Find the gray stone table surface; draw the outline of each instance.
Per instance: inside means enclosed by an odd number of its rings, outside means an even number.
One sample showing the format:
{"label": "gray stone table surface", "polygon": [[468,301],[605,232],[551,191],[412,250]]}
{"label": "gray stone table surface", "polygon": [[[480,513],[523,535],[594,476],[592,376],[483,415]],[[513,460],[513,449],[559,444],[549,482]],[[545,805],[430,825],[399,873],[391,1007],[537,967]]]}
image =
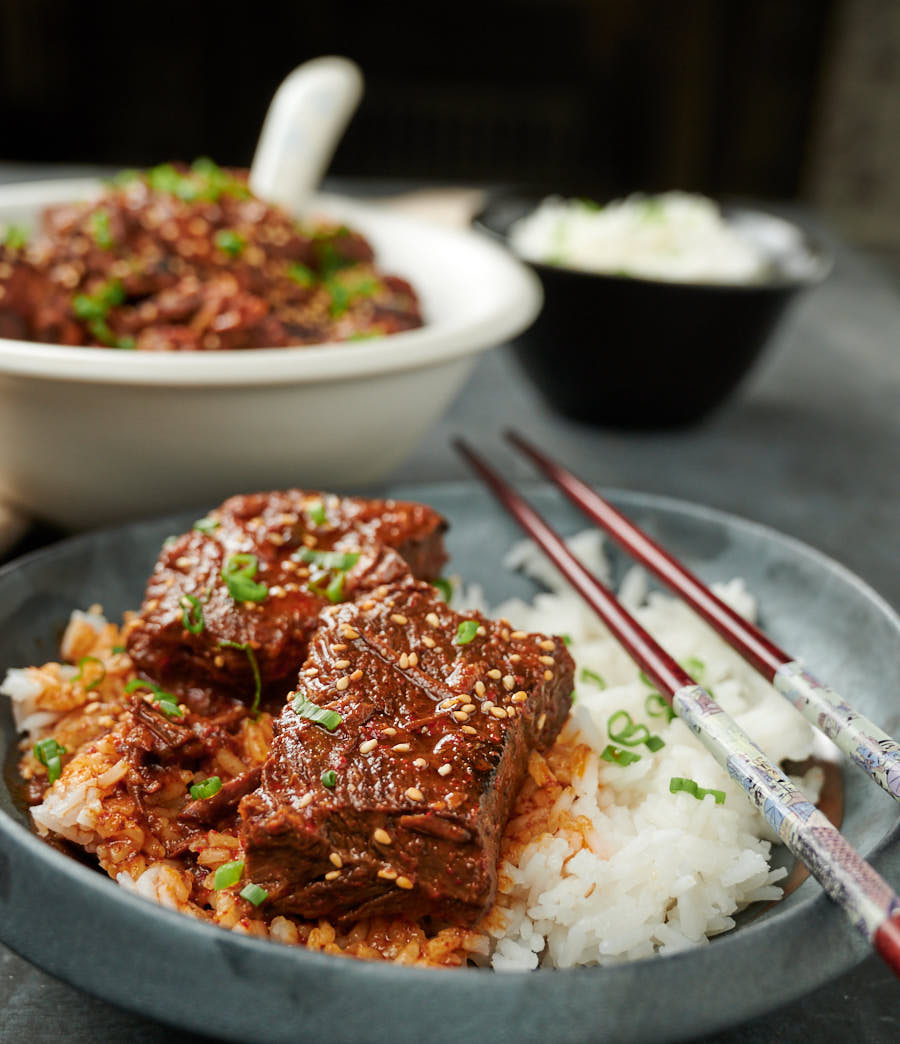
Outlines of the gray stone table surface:
{"label": "gray stone table surface", "polygon": [[[842,242],[806,211],[782,208],[808,226],[835,251],[836,266],[827,282],[801,299],[778,330],[765,357],[735,399],[701,427],[679,432],[625,433],[592,429],[552,414],[520,372],[512,349],[506,346],[485,354],[453,407],[390,479],[395,482],[448,480],[469,477],[449,446],[449,436],[460,432],[485,449],[513,478],[533,476],[498,440],[503,427],[514,424],[596,484],[667,494],[728,510],[782,530],[830,554],[868,581],[896,607],[900,600],[900,294],[885,270]],[[162,1042],[200,1040],[114,1008],[62,984],[0,947],[0,1041],[58,1038],[73,1042],[118,1041]],[[876,1044],[900,1039],[900,985],[873,956],[849,974],[787,1008],[708,1039],[709,1044],[856,1040]],[[71,169],[0,165],[0,181],[71,173]],[[370,192],[387,187],[342,183],[338,187]],[[602,318],[596,345],[585,345],[585,351],[602,350]]]}

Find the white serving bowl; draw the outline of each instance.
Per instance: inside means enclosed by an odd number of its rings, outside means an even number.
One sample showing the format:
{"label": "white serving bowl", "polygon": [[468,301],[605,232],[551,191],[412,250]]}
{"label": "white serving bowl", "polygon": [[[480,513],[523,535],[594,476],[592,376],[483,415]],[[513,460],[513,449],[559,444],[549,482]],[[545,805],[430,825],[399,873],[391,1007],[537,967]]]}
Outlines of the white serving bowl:
{"label": "white serving bowl", "polygon": [[[420,295],[426,325],[419,329],[368,341],[305,347],[206,352],[148,353],[110,349],[56,346],[0,338],[0,498],[68,528],[83,528],[216,500],[237,491],[288,486],[345,487],[381,479],[407,455],[423,432],[444,412],[473,367],[478,353],[519,334],[536,317],[543,299],[537,278],[503,249],[476,233],[436,226],[345,198],[322,194],[313,199],[309,210],[347,223],[371,240],[380,269],[409,278]],[[96,194],[98,182],[80,179],[0,186],[0,222],[34,226],[43,207]]]}

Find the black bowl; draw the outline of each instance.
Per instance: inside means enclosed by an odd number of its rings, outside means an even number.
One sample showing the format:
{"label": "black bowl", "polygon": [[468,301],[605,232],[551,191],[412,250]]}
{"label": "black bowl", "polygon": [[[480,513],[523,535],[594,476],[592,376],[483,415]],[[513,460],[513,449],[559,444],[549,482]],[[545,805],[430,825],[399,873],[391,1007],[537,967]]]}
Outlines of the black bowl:
{"label": "black bowl", "polygon": [[[550,405],[566,416],[598,425],[625,428],[665,428],[695,423],[716,408],[733,392],[764,348],[768,336],[790,301],[803,289],[824,279],[831,267],[831,257],[791,222],[751,207],[723,207],[725,219],[761,248],[770,263],[766,280],[751,284],[684,283],[586,272],[527,260],[543,283],[545,307],[532,327],[514,343],[522,366]],[[536,207],[539,197],[497,192],[475,219],[475,226],[506,243],[509,226]]]}

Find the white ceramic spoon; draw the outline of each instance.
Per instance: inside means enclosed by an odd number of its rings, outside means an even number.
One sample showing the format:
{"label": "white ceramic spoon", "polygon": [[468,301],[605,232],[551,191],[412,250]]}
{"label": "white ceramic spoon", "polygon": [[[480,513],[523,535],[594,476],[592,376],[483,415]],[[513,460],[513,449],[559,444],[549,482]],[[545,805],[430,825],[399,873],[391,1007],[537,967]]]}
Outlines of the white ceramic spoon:
{"label": "white ceramic spoon", "polygon": [[331,159],[341,135],[359,103],[363,90],[363,78],[360,70],[351,60],[329,55],[306,62],[289,74],[276,91],[265,118],[251,167],[249,182],[251,190],[262,199],[280,205],[298,217],[312,192],[316,189]]}

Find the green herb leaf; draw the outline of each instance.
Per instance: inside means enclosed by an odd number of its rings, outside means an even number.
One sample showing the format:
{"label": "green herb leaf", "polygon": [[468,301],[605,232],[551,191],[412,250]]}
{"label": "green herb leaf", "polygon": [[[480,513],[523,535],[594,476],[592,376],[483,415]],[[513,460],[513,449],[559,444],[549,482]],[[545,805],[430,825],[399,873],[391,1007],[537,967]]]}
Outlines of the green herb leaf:
{"label": "green herb leaf", "polygon": [[332,732],[341,724],[343,720],[340,714],[330,709],[322,708],[306,699],[303,695],[298,695],[293,702],[293,708],[298,717],[312,721],[317,724]]}
{"label": "green herb leaf", "polygon": [[705,669],[705,665],[703,661],[695,657],[691,656],[686,658],[682,663],[683,668],[696,679],[702,676]]}
{"label": "green herb leaf", "polygon": [[91,235],[95,242],[101,249],[108,250],[114,246],[114,241],[111,233],[110,224],[110,216],[108,211],[101,208],[94,212],[89,219]]}
{"label": "green herb leaf", "polygon": [[287,275],[301,286],[305,288],[312,287],[317,281],[315,273],[310,268],[303,264],[298,262],[290,262],[287,267]]}
{"label": "green herb leaf", "polygon": [[447,578],[438,578],[431,581],[432,585],[438,590],[445,602],[450,602],[453,594],[453,585]]}
{"label": "green herb leaf", "polygon": [[122,645],[113,645],[110,651],[114,654],[121,654],[126,652],[126,647]]}
{"label": "green herb leaf", "polygon": [[624,767],[641,760],[641,756],[631,751],[622,749],[608,744],[601,753],[600,757],[606,761]]}
{"label": "green herb leaf", "polygon": [[216,870],[214,877],[214,890],[220,890],[229,887],[237,883],[240,879],[244,870],[244,861],[237,860],[220,865]]}
{"label": "green herb leaf", "polygon": [[225,582],[232,598],[236,601],[242,601],[261,602],[268,596],[268,589],[265,584],[253,581],[259,565],[256,555],[248,553],[232,554],[225,562],[220,575]]}
{"label": "green herb leaf", "polygon": [[140,689],[145,689],[151,694],[153,701],[159,710],[170,717],[183,717],[184,713],[178,705],[177,698],[154,683],[140,679],[134,679],[125,686],[126,693],[132,693]]}
{"label": "green herb leaf", "polygon": [[85,691],[90,691],[98,687],[102,682],[106,675],[106,669],[104,663],[99,658],[92,656],[84,656],[77,661],[78,673],[72,677],[72,681],[83,681],[84,677],[84,669],[86,664],[91,663],[96,664],[100,670],[99,676],[87,684],[82,685]]}
{"label": "green herb leaf", "polygon": [[178,602],[183,609],[182,618],[183,625],[191,634],[198,635],[204,630],[204,618],[202,606],[199,598],[190,594],[183,594]]}
{"label": "green herb leaf", "polygon": [[564,644],[568,649],[573,643],[573,639],[571,635],[565,633],[560,636]]}
{"label": "green herb leaf", "polygon": [[60,745],[53,737],[38,741],[32,749],[36,760],[47,768],[48,783],[52,785],[59,777],[61,773],[61,763],[60,756],[67,752],[65,747]]}
{"label": "green herb leaf", "polygon": [[253,715],[257,712],[261,696],[261,676],[259,671],[258,662],[253,648],[247,643],[240,643],[233,641],[224,639],[219,641],[219,647],[232,648],[244,651],[247,656],[253,674],[255,687],[254,698],[250,708]]}
{"label": "green herb leaf", "polygon": [[470,643],[475,637],[480,626],[477,620],[464,620],[458,625],[457,632],[454,641],[456,645],[464,645]]}
{"label": "green herb leaf", "polygon": [[360,552],[319,551],[304,547],[299,549],[291,555],[292,559],[309,564],[315,564],[326,570],[334,570],[345,572],[351,569],[358,561],[360,557]]}
{"label": "green herb leaf", "polygon": [[6,228],[3,240],[3,245],[10,250],[20,250],[26,246],[28,238],[24,229],[19,226],[11,225]]}
{"label": "green herb leaf", "polygon": [[246,245],[246,240],[238,233],[230,229],[221,229],[215,234],[214,241],[216,246],[227,255],[233,258],[240,256]]}
{"label": "green herb leaf", "polygon": [[647,695],[645,699],[645,712],[652,717],[666,717],[667,723],[670,722],[677,716],[674,710],[658,692],[652,692]]}
{"label": "green herb leaf", "polygon": [[207,517],[204,517],[194,522],[194,523],[192,528],[205,534],[209,534],[221,525],[219,520]]}
{"label": "green herb leaf", "polygon": [[611,740],[616,743],[628,746],[636,746],[643,743],[652,751],[656,751],[662,748],[665,744],[660,737],[651,735],[646,725],[634,722],[631,716],[627,711],[620,709],[610,716],[607,723],[607,730]]}
{"label": "green herb leaf", "polygon": [[268,892],[260,886],[254,883],[249,883],[239,892],[240,896],[254,905],[258,906],[268,898]]}
{"label": "green herb leaf", "polygon": [[702,788],[695,781],[689,778],[677,777],[672,777],[670,780],[669,789],[670,793],[686,792],[701,801],[707,795],[712,795],[716,804],[724,804],[726,799],[726,793],[722,790]]}
{"label": "green herb leaf", "polygon": [[308,511],[309,516],[314,525],[323,526],[327,524],[327,517],[323,502],[317,501],[309,506]]}
{"label": "green herb leaf", "polygon": [[655,684],[642,669],[639,673],[639,677],[642,682],[647,686],[652,689],[656,688]]}
{"label": "green herb leaf", "polygon": [[74,296],[72,303],[73,310],[76,317],[85,320],[105,319],[110,309],[123,303],[125,299],[124,288],[119,280],[112,280],[100,286],[91,294],[78,294]]}
{"label": "green herb leaf", "polygon": [[339,571],[332,579],[328,585],[325,592],[327,598],[333,604],[337,604],[344,600],[344,582],[345,574]]}
{"label": "green herb leaf", "polygon": [[219,776],[212,776],[198,782],[190,786],[189,790],[191,797],[197,800],[207,799],[219,792],[222,788],[221,780]]}
{"label": "green herb leaf", "polygon": [[589,683],[602,690],[607,688],[606,682],[602,676],[589,668],[583,667],[580,673],[580,681]]}
{"label": "green herb leaf", "polygon": [[333,770],[327,770],[320,775],[321,782],[323,786],[329,789],[333,789],[336,784],[336,772]]}

